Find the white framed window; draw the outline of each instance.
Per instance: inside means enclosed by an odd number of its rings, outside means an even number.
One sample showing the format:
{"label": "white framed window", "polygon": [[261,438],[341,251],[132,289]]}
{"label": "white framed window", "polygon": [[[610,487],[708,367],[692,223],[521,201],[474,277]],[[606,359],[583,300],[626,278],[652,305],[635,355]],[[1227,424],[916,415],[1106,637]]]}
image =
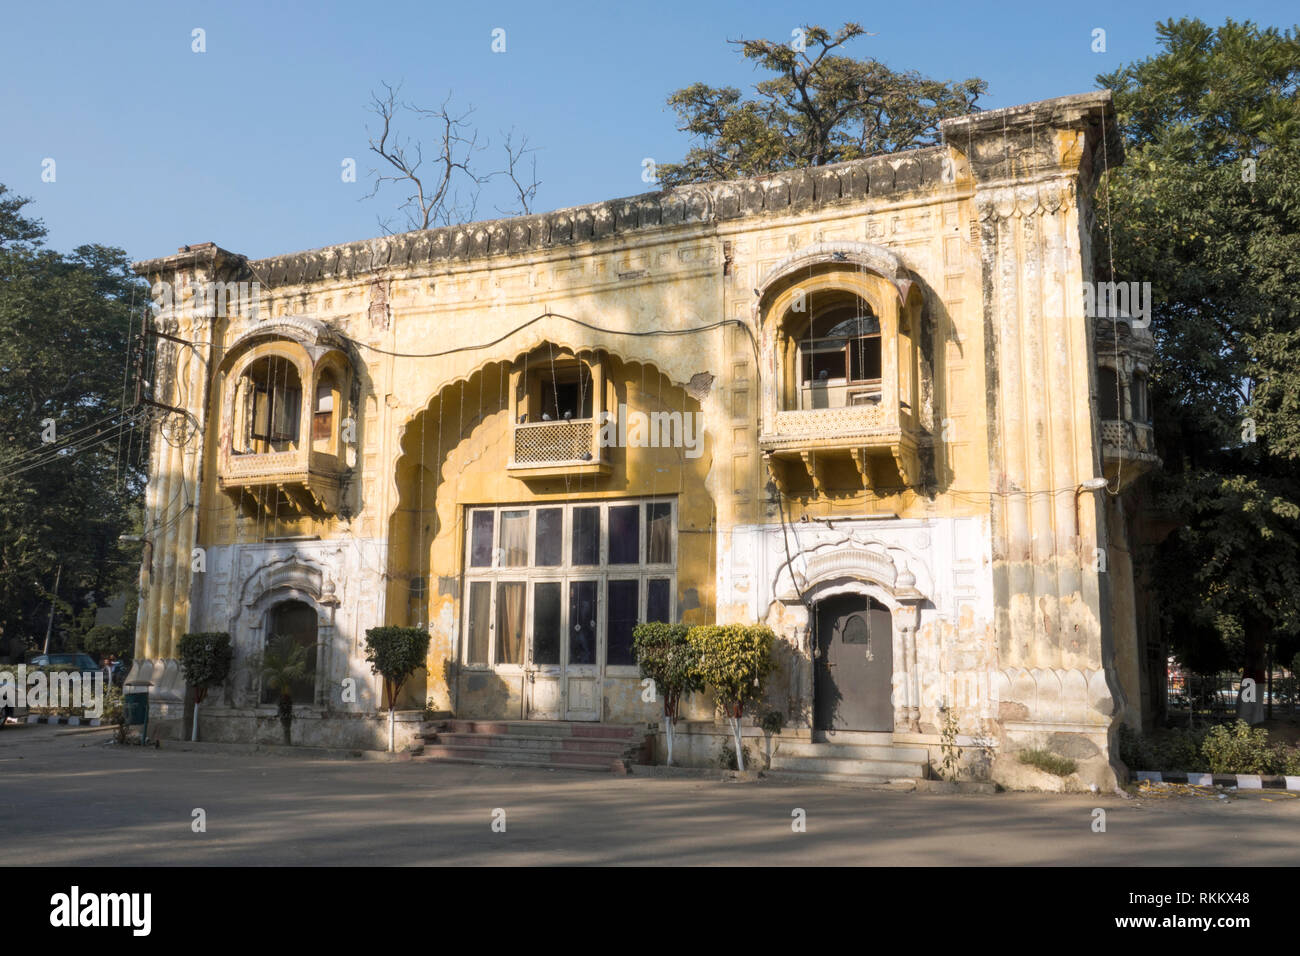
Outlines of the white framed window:
{"label": "white framed window", "polygon": [[676,619],[677,504],[674,497],[658,497],[467,508],[460,652],[463,665],[472,669],[521,669],[527,666],[594,666],[614,676],[636,676],[637,669],[632,649],[632,628],[646,620]]}

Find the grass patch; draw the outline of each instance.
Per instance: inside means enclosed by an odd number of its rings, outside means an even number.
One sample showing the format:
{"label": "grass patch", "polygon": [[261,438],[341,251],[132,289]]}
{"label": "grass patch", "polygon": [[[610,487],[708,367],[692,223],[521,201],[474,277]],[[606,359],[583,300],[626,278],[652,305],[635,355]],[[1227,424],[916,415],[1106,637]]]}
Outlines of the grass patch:
{"label": "grass patch", "polygon": [[1040,749],[1019,751],[1018,756],[1020,762],[1034,767],[1045,772],[1061,777],[1065,777],[1075,772],[1077,768],[1076,762],[1067,758],[1062,757],[1049,751]]}

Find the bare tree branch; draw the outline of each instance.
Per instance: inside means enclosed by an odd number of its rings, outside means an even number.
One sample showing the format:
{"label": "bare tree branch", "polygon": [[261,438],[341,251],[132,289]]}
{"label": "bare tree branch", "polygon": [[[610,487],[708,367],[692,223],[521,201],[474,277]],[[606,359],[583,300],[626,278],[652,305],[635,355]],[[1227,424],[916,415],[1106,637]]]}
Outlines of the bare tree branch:
{"label": "bare tree branch", "polygon": [[[536,177],[536,148],[528,145],[528,137],[522,134],[516,146],[513,141],[515,133],[513,127],[509,133],[503,133],[507,167],[502,173],[509,178],[517,196],[518,206],[505,209],[497,206],[497,211],[507,216],[520,215],[529,215],[540,183]],[[526,180],[521,179],[521,167],[526,156],[529,163],[528,176]]]}
{"label": "bare tree branch", "polygon": [[[480,173],[474,160],[491,146],[471,123],[472,107],[459,111],[453,109],[451,92],[436,109],[422,107],[399,100],[400,87],[383,82],[383,95],[372,92],[369,110],[381,120],[376,134],[368,125],[369,149],[386,163],[370,171],[374,186],[362,199],[373,199],[385,184],[397,184],[407,192],[397,209],[404,217],[407,231],[468,222],[475,217],[481,188],[500,174],[510,177],[522,214],[528,213],[537,190],[535,153],[524,136],[517,146],[513,143],[513,129],[506,139],[507,169]],[[437,145],[426,166],[425,142],[398,133],[399,118],[403,112],[413,115],[414,120],[432,123],[436,132],[430,142]],[[525,155],[532,161],[531,179],[524,181],[522,168]],[[392,220],[378,219],[384,233],[393,233]]]}

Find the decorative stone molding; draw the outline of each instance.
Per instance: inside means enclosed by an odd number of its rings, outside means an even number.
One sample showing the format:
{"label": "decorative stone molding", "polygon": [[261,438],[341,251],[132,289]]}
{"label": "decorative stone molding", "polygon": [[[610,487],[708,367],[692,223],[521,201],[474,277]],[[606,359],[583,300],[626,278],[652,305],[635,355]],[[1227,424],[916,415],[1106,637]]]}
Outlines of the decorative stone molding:
{"label": "decorative stone molding", "polygon": [[246,579],[240,593],[240,605],[245,608],[253,608],[269,595],[282,591],[291,590],[310,595],[313,601],[327,608],[336,608],[339,604],[334,581],[326,574],[323,568],[304,557],[295,554],[265,565]]}
{"label": "decorative stone molding", "polygon": [[1066,178],[1036,184],[999,187],[978,191],[975,197],[976,214],[979,221],[1005,221],[1010,219],[1068,212],[1077,201],[1075,182]]}
{"label": "decorative stone molding", "polygon": [[1089,730],[1109,726],[1115,710],[1115,704],[1103,670],[1039,668],[1004,668],[993,673],[993,697],[999,703],[1000,717],[1004,724],[1027,725],[1051,725],[1044,729],[1061,730]]}
{"label": "decorative stone molding", "polygon": [[287,315],[260,323],[239,335],[227,347],[224,365],[229,365],[232,358],[254,341],[279,338],[297,342],[308,349],[314,360],[319,360],[321,350],[332,348],[345,349],[345,340],[318,319],[305,315]]}
{"label": "decorative stone molding", "polygon": [[907,269],[897,255],[884,247],[867,242],[837,241],[816,243],[800,249],[771,266],[757,285],[753,309],[757,316],[764,298],[773,285],[792,275],[807,274],[808,268],[819,265],[856,265],[881,276],[890,282],[898,292],[900,302],[904,304],[914,283]]}

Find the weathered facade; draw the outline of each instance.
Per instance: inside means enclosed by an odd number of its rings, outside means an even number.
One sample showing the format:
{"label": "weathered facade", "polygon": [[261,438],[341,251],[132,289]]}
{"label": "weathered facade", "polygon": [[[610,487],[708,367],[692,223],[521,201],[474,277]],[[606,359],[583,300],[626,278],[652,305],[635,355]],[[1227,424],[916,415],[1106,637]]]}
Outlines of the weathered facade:
{"label": "weathered facade", "polygon": [[[131,680],[150,681],[161,717],[180,716],[186,705],[174,649],[184,631],[230,631],[238,675],[203,705],[202,733],[210,739],[275,739],[274,708],[251,663],[273,633],[291,633],[312,648],[315,673],[299,694],[302,741],[381,747],[381,687],[364,660],[364,630],[381,624],[428,625],[430,657],[402,703],[496,718],[656,722],[659,705],[644,700],[629,641],[638,619],[769,623],[780,637],[780,667],[767,698],[796,738],[862,730],[937,752],[948,715],[981,768],[1015,783],[1017,750],[1042,746],[1078,760],[1082,781],[1112,784],[1111,747],[1120,720],[1136,721],[1141,678],[1122,489],[1154,459],[1138,392],[1146,358],[1139,330],[1098,327],[1079,292],[1091,277],[1089,194],[1102,165],[1121,161],[1107,93],[1091,93],[944,122],[944,146],[746,180],[692,186],[528,217],[419,232],[253,261],[206,243],[135,268],[177,294],[156,316],[161,330],[194,345],[161,342],[157,397],[191,413],[164,417],[152,460],[136,665]],[[711,701],[690,702],[702,745],[679,752],[712,761]],[[245,295],[193,297],[211,283],[247,283]]]}

